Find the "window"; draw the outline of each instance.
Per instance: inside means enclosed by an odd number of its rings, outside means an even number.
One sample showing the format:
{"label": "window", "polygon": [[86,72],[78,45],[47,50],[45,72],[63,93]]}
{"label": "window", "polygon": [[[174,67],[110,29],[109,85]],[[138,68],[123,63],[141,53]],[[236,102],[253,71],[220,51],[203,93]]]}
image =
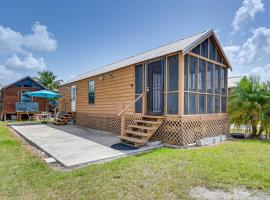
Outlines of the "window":
{"label": "window", "polygon": [[199,59],[199,66],[198,81],[198,86],[199,92],[205,92],[206,88],[206,61]]}
{"label": "window", "polygon": [[179,72],[178,61],[178,54],[167,58],[168,65],[166,66],[168,66],[167,73],[168,71],[167,78],[168,82],[167,95],[167,113],[170,114],[177,114],[178,112],[178,76]]}
{"label": "window", "polygon": [[207,62],[208,67],[207,72],[207,93],[213,93],[213,64],[209,62]]}
{"label": "window", "polygon": [[216,65],[215,66],[215,94],[219,94],[220,92],[220,80],[219,82],[220,78],[220,66]]}
{"label": "window", "polygon": [[95,102],[95,87],[94,82],[95,81],[91,80],[89,82],[89,91],[88,100],[89,104],[94,104]]}
{"label": "window", "polygon": [[208,39],[205,40],[205,41],[201,43],[201,56],[203,56],[207,58],[208,58]]}
{"label": "window", "polygon": [[31,102],[31,97],[27,95],[24,94],[28,92],[29,91],[22,91],[21,94],[21,102]]}
{"label": "window", "polygon": [[210,59],[212,60],[216,60],[216,48],[214,42],[213,43],[212,39],[210,39]]}
{"label": "window", "polygon": [[188,83],[189,87],[189,91],[197,91],[197,79],[198,63],[198,58],[196,58],[192,56],[190,56],[189,63],[189,85]]}
{"label": "window", "polygon": [[[141,95],[142,94],[144,90],[143,89],[143,84],[144,86],[143,82],[144,78],[143,80],[143,66],[142,64],[140,65],[136,65],[135,68],[135,99]],[[142,113],[142,98],[136,102],[135,105],[135,112],[138,113]]]}

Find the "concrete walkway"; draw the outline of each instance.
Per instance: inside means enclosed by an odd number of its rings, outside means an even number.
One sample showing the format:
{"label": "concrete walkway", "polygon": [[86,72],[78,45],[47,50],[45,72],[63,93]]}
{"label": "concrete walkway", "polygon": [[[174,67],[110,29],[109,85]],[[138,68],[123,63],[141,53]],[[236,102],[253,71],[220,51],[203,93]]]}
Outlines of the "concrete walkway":
{"label": "concrete walkway", "polygon": [[45,152],[56,159],[59,162],[66,167],[71,167],[78,166],[84,164],[106,160],[115,158],[159,147],[161,146],[152,147],[146,146],[139,149],[114,149],[113,146],[119,142],[117,135],[110,133],[88,129],[75,126],[68,125],[64,126],[58,126],[38,124],[36,125],[12,125],[11,127],[16,130],[19,134]]}

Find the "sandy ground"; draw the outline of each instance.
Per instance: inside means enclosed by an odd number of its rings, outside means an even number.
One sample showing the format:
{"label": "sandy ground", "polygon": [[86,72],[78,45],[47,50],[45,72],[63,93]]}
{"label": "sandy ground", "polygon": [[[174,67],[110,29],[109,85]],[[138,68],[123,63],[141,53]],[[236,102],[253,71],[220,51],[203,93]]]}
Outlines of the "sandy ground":
{"label": "sandy ground", "polygon": [[270,200],[270,196],[265,193],[257,191],[252,190],[248,190],[244,187],[235,188],[235,189],[229,191],[225,191],[218,189],[214,190],[210,190],[203,187],[196,187],[191,190],[190,189],[189,195],[193,198],[203,200],[201,199],[208,200],[255,200]]}

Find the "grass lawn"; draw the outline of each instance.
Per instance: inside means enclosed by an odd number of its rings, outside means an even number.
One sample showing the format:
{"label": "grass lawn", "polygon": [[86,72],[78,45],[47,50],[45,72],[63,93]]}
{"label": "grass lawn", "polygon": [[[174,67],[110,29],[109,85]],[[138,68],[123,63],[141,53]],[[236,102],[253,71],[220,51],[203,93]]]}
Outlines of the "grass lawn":
{"label": "grass lawn", "polygon": [[229,189],[234,187],[245,186],[251,189],[257,189],[265,192],[269,192],[270,184],[270,142],[245,140],[246,141],[231,141],[212,147],[180,150],[165,148],[136,156],[132,156],[115,160],[108,163],[91,165],[80,169],[76,169],[68,172],[54,170],[49,167],[30,152],[25,149],[18,140],[14,138],[7,128],[2,126],[0,129],[0,199],[103,199],[189,199],[189,190],[197,186],[204,186],[208,188],[214,188]]}

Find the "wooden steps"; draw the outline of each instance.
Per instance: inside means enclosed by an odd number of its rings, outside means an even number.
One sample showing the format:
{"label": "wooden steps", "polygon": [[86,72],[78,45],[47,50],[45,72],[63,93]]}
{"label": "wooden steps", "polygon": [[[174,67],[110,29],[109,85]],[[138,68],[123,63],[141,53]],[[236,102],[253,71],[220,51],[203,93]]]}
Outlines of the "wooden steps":
{"label": "wooden steps", "polygon": [[153,124],[158,125],[163,123],[161,122],[152,121],[140,120],[134,120],[135,122],[140,123],[151,124]]}
{"label": "wooden steps", "polygon": [[125,130],[123,134],[118,137],[121,139],[121,142],[129,145],[136,146],[134,147],[142,146],[147,143],[152,136],[159,127],[160,127],[164,120],[164,117],[160,116],[150,116],[144,115],[142,118],[142,120],[135,120],[133,121],[137,124],[133,125],[129,125],[129,128],[131,128],[131,130]]}
{"label": "wooden steps", "polygon": [[145,140],[133,137],[123,136],[119,136],[122,140],[126,140],[126,141],[135,143],[136,144],[144,144],[145,142]]}
{"label": "wooden steps", "polygon": [[126,130],[125,132],[129,135],[133,135],[145,137],[149,137],[150,135],[148,133],[144,133],[140,131],[136,131]]}
{"label": "wooden steps", "polygon": [[58,126],[63,125],[64,125],[68,123],[71,119],[75,119],[75,113],[73,112],[69,112],[67,113],[62,115],[53,122],[54,125],[60,125]]}

